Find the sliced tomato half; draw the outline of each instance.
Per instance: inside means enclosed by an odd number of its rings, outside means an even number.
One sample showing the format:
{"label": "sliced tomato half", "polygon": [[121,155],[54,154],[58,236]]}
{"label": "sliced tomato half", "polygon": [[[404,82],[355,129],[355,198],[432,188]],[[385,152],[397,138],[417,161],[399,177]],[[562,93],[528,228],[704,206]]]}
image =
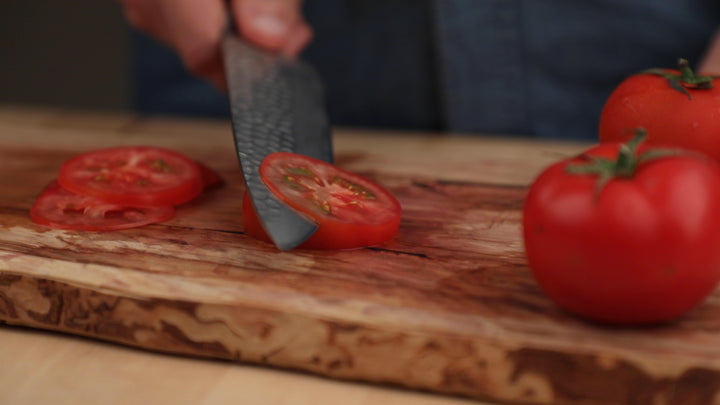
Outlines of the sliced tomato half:
{"label": "sliced tomato half", "polygon": [[162,148],[143,146],[130,146],[96,150],[79,155],[65,162],[60,169],[58,181],[63,188],[78,194],[94,197],[112,203],[136,207],[145,207],[178,205],[194,198],[203,190],[204,182],[198,165],[191,159],[177,152]]}
{"label": "sliced tomato half", "polygon": [[36,200],[30,211],[30,217],[32,221],[38,224],[58,229],[93,231],[107,231],[131,228],[164,221],[171,218],[175,212],[173,206],[153,207],[131,207],[109,203],[92,197],[79,195],[63,189],[58,182],[54,181],[47,186]]}
{"label": "sliced tomato half", "polygon": [[[310,219],[318,225],[318,230],[300,247],[312,249],[347,249],[378,245],[395,237],[398,233],[401,216],[401,207],[396,198],[381,186],[364,177],[319,160],[293,153],[279,152],[269,155],[260,165],[260,176],[269,189],[283,202],[298,213]],[[243,209],[245,230],[248,234],[262,240],[269,240],[258,219],[249,198],[246,193]]]}

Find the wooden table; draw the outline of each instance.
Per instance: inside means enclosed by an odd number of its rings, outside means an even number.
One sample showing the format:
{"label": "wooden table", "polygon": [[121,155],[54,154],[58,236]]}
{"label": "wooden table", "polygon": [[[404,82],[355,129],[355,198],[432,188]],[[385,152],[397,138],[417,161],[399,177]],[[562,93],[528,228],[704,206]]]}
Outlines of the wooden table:
{"label": "wooden table", "polygon": [[[549,163],[582,150],[588,145],[472,136],[336,129],[334,136],[337,165],[367,176],[389,188],[404,205],[403,223],[398,238],[379,247],[346,252],[280,251],[244,236],[239,218],[243,183],[233,154],[229,122],[155,118],[5,106],[0,109],[0,323],[33,327],[0,326],[0,403],[147,403],[202,404],[234,402],[264,404],[329,403],[458,404],[470,402],[452,394],[505,403],[683,405],[720,404],[720,307],[717,295],[679,322],[651,329],[612,329],[586,323],[561,312],[538,290],[524,261],[519,223],[526,185]],[[151,144],[178,149],[219,171],[227,185],[179,209],[176,217],[166,223],[109,234],[49,231],[27,221],[27,208],[64,160],[81,151],[120,144]]]}
{"label": "wooden table", "polygon": [[359,405],[393,404],[402,405],[482,405],[487,403],[390,387],[333,380],[302,373],[217,361],[164,355],[91,340],[33,330],[5,326],[0,328],[0,405],[30,405],[43,404],[64,405],[91,404],[114,405],[141,404],[204,405],[231,404],[256,405],[305,405],[328,404]]}

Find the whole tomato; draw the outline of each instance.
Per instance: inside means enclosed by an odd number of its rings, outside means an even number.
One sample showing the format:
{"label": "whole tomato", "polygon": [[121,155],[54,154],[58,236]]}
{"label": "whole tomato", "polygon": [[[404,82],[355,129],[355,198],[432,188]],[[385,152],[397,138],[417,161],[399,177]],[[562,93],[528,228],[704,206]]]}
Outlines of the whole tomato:
{"label": "whole tomato", "polygon": [[628,77],[611,93],[601,112],[599,128],[600,142],[626,140],[630,138],[632,129],[638,127],[645,127],[648,132],[647,144],[681,147],[703,152],[720,162],[720,82],[718,76],[699,76],[693,73],[686,60],[680,59],[678,70],[652,69]]}
{"label": "whole tomato", "polygon": [[542,172],[529,189],[523,212],[523,234],[528,263],[537,282],[548,296],[560,306],[573,313],[599,322],[618,324],[650,324],[677,318],[702,302],[714,289],[720,279],[720,169],[714,161],[695,154],[685,153],[664,156],[667,150],[658,153],[637,144],[638,137],[628,144],[602,143],[579,156],[557,162]]}

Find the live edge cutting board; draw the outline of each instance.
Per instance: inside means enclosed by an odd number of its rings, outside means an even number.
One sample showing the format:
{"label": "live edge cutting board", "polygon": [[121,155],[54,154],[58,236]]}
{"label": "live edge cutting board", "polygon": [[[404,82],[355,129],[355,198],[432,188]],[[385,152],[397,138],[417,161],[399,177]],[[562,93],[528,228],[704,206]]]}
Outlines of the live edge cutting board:
{"label": "live edge cutting board", "polygon": [[[720,309],[717,295],[678,322],[654,328],[616,330],[582,322],[558,310],[540,291],[526,266],[520,231],[521,207],[527,186],[541,169],[554,160],[582,149],[582,145],[535,143],[520,140],[382,132],[335,131],[336,164],[379,181],[396,195],[405,209],[398,239],[374,248],[338,252],[298,251],[283,252],[243,235],[240,222],[242,183],[227,122],[177,121],[0,107],[0,322],[76,334],[159,351],[303,370],[331,377],[383,383],[511,403],[682,405],[720,404]],[[27,212],[37,194],[54,177],[62,161],[84,150],[123,144],[148,144],[176,148],[220,172],[227,184],[178,209],[176,217],[165,223],[122,232],[88,233],[49,230],[30,223]]]}

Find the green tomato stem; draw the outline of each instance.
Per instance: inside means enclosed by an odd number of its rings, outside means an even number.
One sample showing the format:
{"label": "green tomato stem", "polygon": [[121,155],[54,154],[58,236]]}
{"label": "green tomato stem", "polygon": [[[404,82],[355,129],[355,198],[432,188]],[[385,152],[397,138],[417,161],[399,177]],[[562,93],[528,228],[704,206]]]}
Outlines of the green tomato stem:
{"label": "green tomato stem", "polygon": [[656,68],[646,70],[641,73],[657,75],[665,78],[670,86],[674,89],[684,94],[692,101],[692,96],[688,89],[699,90],[713,89],[713,80],[719,76],[707,76],[697,75],[690,67],[689,62],[681,57],[678,61],[678,69],[679,73],[670,72],[664,69]]}
{"label": "green tomato stem", "polygon": [[591,156],[583,155],[582,157],[589,160],[587,163],[571,164],[566,167],[566,172],[575,175],[596,175],[598,179],[596,185],[596,192],[599,195],[607,182],[615,178],[621,178],[626,179],[631,178],[636,174],[639,164],[646,161],[664,157],[678,155],[680,151],[673,149],[650,149],[639,155],[638,150],[641,143],[644,142],[647,136],[647,131],[643,128],[636,128],[635,135],[629,142],[620,145],[617,158],[613,160]]}

